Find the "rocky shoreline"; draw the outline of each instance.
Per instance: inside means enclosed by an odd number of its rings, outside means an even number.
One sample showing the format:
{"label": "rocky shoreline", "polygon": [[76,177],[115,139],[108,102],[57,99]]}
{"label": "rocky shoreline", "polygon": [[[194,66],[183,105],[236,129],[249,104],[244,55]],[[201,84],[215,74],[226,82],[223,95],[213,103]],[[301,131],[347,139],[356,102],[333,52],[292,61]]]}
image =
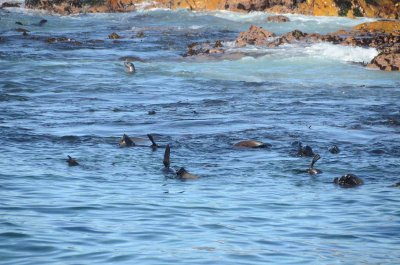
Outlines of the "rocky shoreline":
{"label": "rocky shoreline", "polygon": [[[302,43],[309,44],[320,42],[326,42],[338,45],[355,46],[367,48],[368,47],[376,48],[380,53],[370,62],[365,64],[366,67],[388,71],[400,71],[400,22],[396,21],[378,21],[359,25],[348,31],[342,30],[328,34],[306,33],[296,30],[287,33],[277,37],[274,33],[260,27],[253,25],[246,31],[240,33],[235,42],[235,47],[243,47],[247,45],[251,45],[269,48],[274,48],[284,44]],[[225,53],[226,49],[218,39],[214,44],[206,43],[194,43],[189,45],[185,56],[212,55]]]}
{"label": "rocky shoreline", "polygon": [[[276,37],[274,33],[253,24],[247,31],[240,33],[238,37],[234,40],[236,47],[243,47],[249,45],[270,48],[274,48],[284,44],[291,44],[296,43],[311,44],[321,42],[326,42],[338,45],[354,46],[367,48],[368,47],[376,48],[380,53],[369,62],[363,62],[369,68],[387,71],[400,71],[400,20],[391,20],[382,20],[374,22],[364,23],[354,27],[350,30],[339,30],[328,34],[308,33],[295,30]],[[60,14],[71,14],[85,12],[123,12],[136,10],[137,6],[146,3],[140,0],[25,0],[25,8],[43,9]],[[221,40],[216,40],[212,43],[193,43],[189,45],[184,56],[194,56],[203,55],[210,56],[225,54],[226,48]],[[238,10],[246,11],[257,10],[269,10],[270,7],[283,6],[290,6],[292,12],[295,6],[303,3],[298,1],[286,0],[270,3],[269,0],[263,2],[266,6],[259,6],[262,4],[256,0],[251,0],[252,6],[245,5],[242,1],[238,1],[236,6]],[[284,23],[289,21],[288,17],[282,15],[268,16],[267,21],[277,23]],[[179,5],[174,5],[173,0],[167,4],[161,1],[152,3],[148,7],[166,6],[170,8],[186,7]],[[394,14],[397,19],[400,9],[400,3],[393,3],[393,9],[386,10],[392,12],[390,16]],[[15,7],[19,7],[19,3],[12,3],[4,2],[0,8]],[[49,39],[48,43],[59,42],[64,42],[69,38]],[[204,6],[200,8],[198,4],[195,8],[189,6],[192,9],[212,9]],[[231,9],[231,4],[225,4],[224,9]],[[378,6],[383,6],[386,0],[382,0]],[[109,35],[111,39],[117,39],[119,37]],[[381,13],[378,14],[386,17],[388,13]],[[231,3],[231,0],[226,0],[226,3]],[[28,35],[25,31],[23,35]],[[319,1],[313,1],[314,4]],[[218,5],[213,8],[219,8]]]}
{"label": "rocky shoreline", "polygon": [[[226,10],[240,12],[245,12],[258,11],[274,13],[292,13],[319,16],[341,16],[354,18],[355,17],[369,17],[395,19],[399,19],[400,15],[400,4],[399,0],[184,0],[157,0],[153,1],[143,0],[25,0],[25,8],[40,9],[64,15],[79,13],[114,12],[129,12],[144,7],[153,8],[158,7],[163,8],[178,9],[180,8],[194,10]],[[285,22],[281,20],[277,22]]]}

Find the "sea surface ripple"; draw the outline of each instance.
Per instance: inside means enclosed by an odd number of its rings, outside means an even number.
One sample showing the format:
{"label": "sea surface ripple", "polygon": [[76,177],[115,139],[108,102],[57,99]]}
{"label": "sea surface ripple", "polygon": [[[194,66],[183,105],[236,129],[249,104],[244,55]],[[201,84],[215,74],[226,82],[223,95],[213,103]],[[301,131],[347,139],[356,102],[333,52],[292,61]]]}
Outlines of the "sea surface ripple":
{"label": "sea surface ripple", "polygon": [[[372,49],[341,47],[323,43],[308,46],[290,45],[272,49],[246,48],[239,59],[182,58],[189,43],[220,40],[228,47],[240,32],[255,23],[279,34],[298,28],[303,31],[324,33],[350,27],[369,19],[321,18],[290,15],[292,22],[285,24],[266,23],[266,13],[199,12],[158,10],[147,10],[124,14],[92,14],[73,16],[52,16],[46,13],[13,8],[0,10],[0,262],[5,265],[44,264],[217,264],[395,264],[400,262],[400,188],[390,187],[399,181],[400,145],[400,74],[368,70],[360,64],[378,53]],[[165,177],[161,171],[164,147],[171,144],[171,161],[174,168],[182,166],[200,178],[194,181],[182,181]],[[311,177],[305,173],[311,159],[296,156],[294,144],[297,140],[309,145],[323,158],[316,165],[324,174]],[[343,189],[332,184],[332,178],[352,172],[365,180],[365,185],[352,189]],[[244,139],[257,139],[272,145],[268,149],[242,150],[233,148],[234,143]],[[118,148],[118,142],[123,133],[142,139],[136,148]],[[124,71],[123,60],[125,56],[134,57],[137,73],[133,76]],[[145,136],[152,133],[160,147],[154,152]],[[81,166],[69,168],[66,162],[67,155],[77,158]],[[342,151],[335,156],[327,151],[334,144]],[[117,40],[107,39],[113,31],[124,37]],[[20,27],[29,29],[28,37],[14,30]],[[71,38],[52,43],[47,38]],[[47,23],[41,27],[34,25],[43,18]]]}

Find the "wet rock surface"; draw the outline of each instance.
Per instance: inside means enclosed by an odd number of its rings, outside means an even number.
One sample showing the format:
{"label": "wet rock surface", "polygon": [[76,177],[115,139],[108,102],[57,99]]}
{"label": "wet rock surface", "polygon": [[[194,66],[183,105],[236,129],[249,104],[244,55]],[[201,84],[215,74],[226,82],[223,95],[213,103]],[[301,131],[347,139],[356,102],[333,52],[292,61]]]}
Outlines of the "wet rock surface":
{"label": "wet rock surface", "polygon": [[17,2],[5,2],[1,4],[0,9],[4,8],[15,7],[20,7],[21,4]]}
{"label": "wet rock surface", "polygon": [[241,32],[235,42],[236,46],[238,47],[242,47],[249,44],[250,45],[262,46],[266,44],[267,44],[269,38],[276,36],[275,35],[275,34],[271,32],[260,27],[258,27],[254,25],[250,26],[249,30],[244,32]]}
{"label": "wet rock surface", "polygon": [[189,56],[203,55],[212,54],[219,54],[224,53],[224,51],[223,46],[221,41],[218,40],[214,43],[193,43],[189,45],[187,51],[184,55],[184,57]]}
{"label": "wet rock surface", "polygon": [[[305,33],[299,30],[294,30],[277,37],[274,33],[253,24],[247,31],[240,33],[235,42],[235,47],[242,47],[250,45],[273,48],[286,44],[302,43],[305,45],[320,42],[327,42],[338,45],[353,46],[368,48],[368,47],[375,48],[381,53],[368,64],[368,67],[388,71],[399,71],[400,67],[400,22],[386,21],[365,23],[350,30],[341,30],[323,35],[316,33]],[[188,49],[184,56],[194,56],[204,54],[217,54],[225,52],[225,49],[218,40],[214,45],[207,43],[193,43],[188,46]]]}
{"label": "wet rock surface", "polygon": [[273,16],[269,16],[267,19],[268,22],[272,22],[279,23],[289,22],[290,20],[287,16],[281,15],[277,15]]}

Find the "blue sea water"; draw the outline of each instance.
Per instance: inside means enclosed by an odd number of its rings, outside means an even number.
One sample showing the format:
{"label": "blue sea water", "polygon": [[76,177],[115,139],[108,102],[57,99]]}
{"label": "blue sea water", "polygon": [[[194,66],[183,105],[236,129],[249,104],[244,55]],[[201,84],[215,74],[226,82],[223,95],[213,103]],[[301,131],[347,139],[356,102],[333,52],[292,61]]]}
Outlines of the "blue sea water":
{"label": "blue sea water", "polygon": [[[160,10],[145,10],[124,14],[92,14],[72,16],[53,16],[43,12],[12,8],[0,12],[0,264],[252,264],[398,264],[400,260],[400,189],[390,186],[399,181],[400,143],[400,74],[365,69],[360,63],[371,60],[378,52],[373,49],[335,46],[326,43],[289,45],[271,49],[249,47],[236,49],[232,43],[238,33],[254,23],[278,34],[297,29],[307,32],[327,33],[371,20],[289,15],[291,23],[276,24],[265,21],[266,13],[197,12]],[[221,40],[232,54],[242,54],[236,58],[182,58],[189,43]],[[171,144],[171,161],[174,168],[182,166],[200,178],[193,181],[182,181],[166,177],[161,170],[165,144]],[[309,145],[323,158],[315,164],[324,173],[310,177],[304,170],[308,168],[311,159],[297,156],[293,144],[297,140]],[[332,179],[347,173],[356,174],[365,181],[364,186],[345,190],[332,184]],[[271,144],[271,148],[254,150],[235,149],[232,144],[243,139],[256,139]],[[118,148],[118,141],[124,133],[136,138],[140,147]],[[135,56],[136,75],[124,72],[123,56]],[[161,147],[154,152],[145,136],[152,133]],[[75,157],[81,164],[77,167],[69,167],[66,162],[67,154]],[[66,37],[78,42],[46,42],[49,37]],[[342,150],[336,156],[327,151],[334,143]],[[14,30],[20,27],[30,30],[28,37]],[[118,41],[107,38],[113,31],[122,36]],[[42,19],[49,20],[42,27],[34,25]]]}

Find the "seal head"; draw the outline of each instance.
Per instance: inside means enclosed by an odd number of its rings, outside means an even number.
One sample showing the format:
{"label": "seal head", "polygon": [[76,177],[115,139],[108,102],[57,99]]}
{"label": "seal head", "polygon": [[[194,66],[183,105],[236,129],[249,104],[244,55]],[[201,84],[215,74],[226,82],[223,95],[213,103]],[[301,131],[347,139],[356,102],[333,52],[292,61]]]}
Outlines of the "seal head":
{"label": "seal head", "polygon": [[120,147],[130,147],[135,146],[135,144],[128,135],[124,134],[122,138],[120,139],[119,144]]}
{"label": "seal head", "polygon": [[132,74],[136,72],[136,70],[134,64],[131,62],[125,61],[124,63],[125,69],[128,73],[132,73]]}
{"label": "seal head", "polygon": [[334,145],[328,149],[330,153],[334,154],[338,154],[340,151],[340,150],[337,145]]}

